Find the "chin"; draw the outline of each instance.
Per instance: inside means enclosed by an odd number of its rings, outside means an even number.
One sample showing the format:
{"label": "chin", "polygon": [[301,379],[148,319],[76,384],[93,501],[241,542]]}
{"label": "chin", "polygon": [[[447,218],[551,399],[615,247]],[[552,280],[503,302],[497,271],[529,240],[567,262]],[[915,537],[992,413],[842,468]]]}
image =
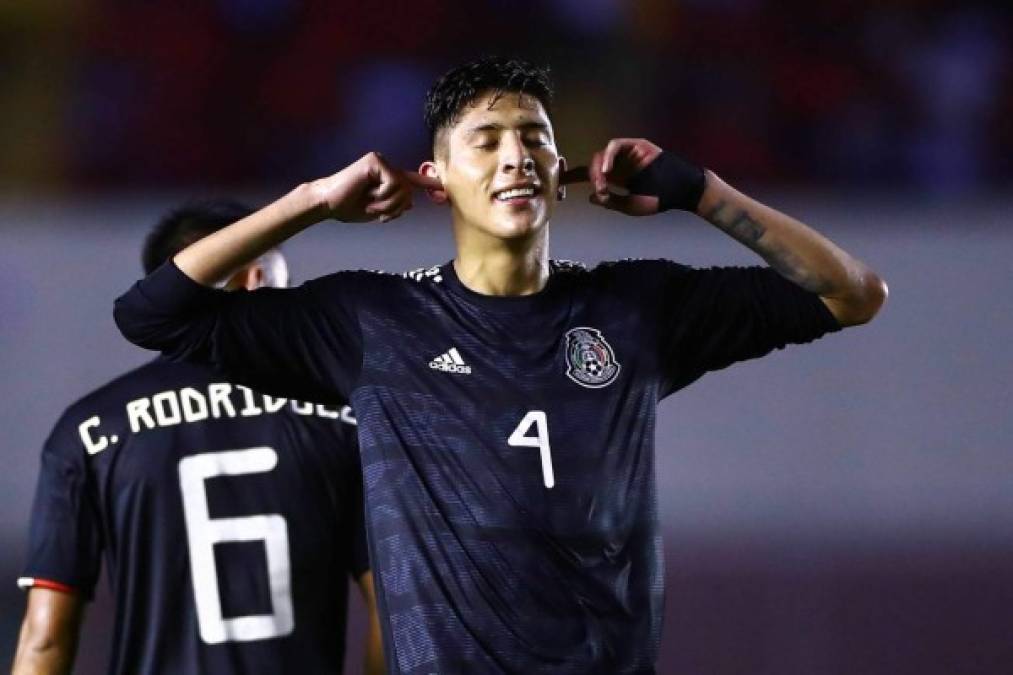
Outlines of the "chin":
{"label": "chin", "polygon": [[541,214],[535,213],[518,213],[505,217],[495,218],[487,229],[488,233],[501,239],[514,239],[533,236],[546,228],[548,219]]}
{"label": "chin", "polygon": [[537,221],[520,220],[511,222],[501,222],[493,224],[486,232],[500,239],[509,240],[528,238],[536,234],[544,228],[545,223]]}

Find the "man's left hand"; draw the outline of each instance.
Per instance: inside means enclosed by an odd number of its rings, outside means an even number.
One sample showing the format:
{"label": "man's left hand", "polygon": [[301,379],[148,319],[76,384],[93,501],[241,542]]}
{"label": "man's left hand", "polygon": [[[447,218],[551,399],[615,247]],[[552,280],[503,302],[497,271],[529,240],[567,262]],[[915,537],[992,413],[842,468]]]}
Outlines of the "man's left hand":
{"label": "man's left hand", "polygon": [[[645,139],[612,139],[603,150],[595,152],[586,170],[586,179],[581,167],[567,172],[562,179],[564,183],[588,180],[592,186],[591,203],[634,216],[645,216],[671,209],[695,211],[705,186],[705,178],[702,169],[670,153],[663,152],[660,147]],[[624,195],[613,191],[610,186],[624,190]]]}

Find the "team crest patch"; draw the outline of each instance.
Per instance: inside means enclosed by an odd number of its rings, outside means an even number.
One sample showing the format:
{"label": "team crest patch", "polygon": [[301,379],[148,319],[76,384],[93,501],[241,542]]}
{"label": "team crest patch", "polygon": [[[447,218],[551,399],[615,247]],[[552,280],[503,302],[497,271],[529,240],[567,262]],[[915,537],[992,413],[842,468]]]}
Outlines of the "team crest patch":
{"label": "team crest patch", "polygon": [[617,378],[620,371],[620,365],[611,346],[604,338],[598,329],[587,327],[576,327],[566,333],[566,354],[567,376],[579,385],[590,388],[600,388],[609,385]]}

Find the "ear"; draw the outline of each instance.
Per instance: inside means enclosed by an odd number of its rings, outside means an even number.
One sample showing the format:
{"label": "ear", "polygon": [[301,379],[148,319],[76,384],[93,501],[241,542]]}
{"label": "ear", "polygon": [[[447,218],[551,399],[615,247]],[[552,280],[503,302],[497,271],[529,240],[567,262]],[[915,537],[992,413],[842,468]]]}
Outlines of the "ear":
{"label": "ear", "polygon": [[247,290],[255,290],[263,285],[265,280],[265,273],[263,268],[260,264],[255,264],[250,267],[247,273],[246,283],[245,286]]}
{"label": "ear", "polygon": [[[418,171],[421,175],[441,181],[439,170],[435,161],[425,161],[420,166]],[[430,200],[435,204],[442,205],[449,203],[449,196],[445,189],[440,190],[434,189],[427,189],[426,192]]]}
{"label": "ear", "polygon": [[[561,180],[567,169],[567,162],[564,156],[560,156],[558,160],[558,172],[559,180]],[[563,201],[566,196],[566,186],[561,184],[557,184],[557,201]]]}
{"label": "ear", "polygon": [[261,266],[257,264],[253,264],[242,268],[232,276],[224,286],[224,290],[233,290],[244,289],[252,291],[260,287],[263,283],[264,275],[264,271]]}

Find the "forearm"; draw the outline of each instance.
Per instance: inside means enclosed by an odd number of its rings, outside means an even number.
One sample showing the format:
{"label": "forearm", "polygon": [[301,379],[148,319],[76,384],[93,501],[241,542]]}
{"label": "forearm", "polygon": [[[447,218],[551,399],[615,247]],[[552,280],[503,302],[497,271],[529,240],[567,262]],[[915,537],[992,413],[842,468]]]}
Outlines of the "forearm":
{"label": "forearm", "polygon": [[124,337],[139,346],[160,351],[173,358],[186,358],[199,353],[203,361],[210,357],[211,345],[220,316],[228,302],[227,295],[211,288],[282,242],[324,217],[327,211],[317,196],[319,181],[301,185],[271,204],[243,219],[194,242],[173,258],[174,265],[159,268],[137,283],[115,302],[114,317]]}
{"label": "forearm", "polygon": [[809,291],[818,294],[842,325],[864,323],[873,317],[885,299],[886,287],[878,275],[867,266],[806,225],[739,192],[708,170],[705,189],[696,212],[722,231],[753,250],[781,275]]}
{"label": "forearm", "polygon": [[381,633],[378,619],[374,613],[370,619],[370,623],[367,634],[366,651],[364,662],[364,673],[367,675],[382,675],[386,672],[382,647]]}
{"label": "forearm", "polygon": [[191,279],[205,286],[212,286],[304,229],[324,218],[325,212],[314,183],[306,183],[255,213],[194,243],[175,256],[174,261],[181,271]]}
{"label": "forearm", "polygon": [[432,190],[442,190],[442,185],[437,179],[397,170],[387,165],[378,153],[372,152],[334,174],[302,185],[256,213],[194,243],[175,257],[174,262],[184,274],[197,283],[210,286],[231,275],[241,267],[252,262],[269,250],[313,224],[327,218],[348,222],[366,222],[377,219],[388,220],[398,217],[412,205],[412,186]]}
{"label": "forearm", "polygon": [[372,573],[367,570],[357,579],[367,611],[367,629],[365,645],[364,671],[365,675],[382,675],[386,672],[385,668],[380,627]]}

